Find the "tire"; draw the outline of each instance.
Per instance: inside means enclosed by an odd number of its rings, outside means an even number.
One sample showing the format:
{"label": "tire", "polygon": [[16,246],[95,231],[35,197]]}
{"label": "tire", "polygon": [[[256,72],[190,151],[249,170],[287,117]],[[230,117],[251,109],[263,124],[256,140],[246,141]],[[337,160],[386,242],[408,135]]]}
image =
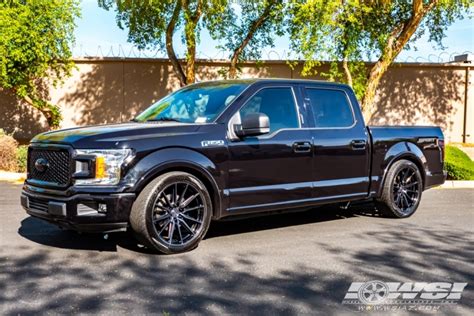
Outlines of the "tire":
{"label": "tire", "polygon": [[170,172],[159,176],[145,187],[133,204],[130,216],[130,224],[138,240],[146,246],[167,254],[182,253],[196,248],[208,230],[212,214],[212,204],[210,196],[206,187],[199,179],[192,175],[184,172]]}
{"label": "tire", "polygon": [[390,167],[385,180],[380,198],[376,199],[376,206],[383,216],[395,218],[406,218],[414,214],[418,207],[421,199],[423,187],[423,180],[419,169],[416,164],[410,161],[402,159],[402,160],[397,161]]}

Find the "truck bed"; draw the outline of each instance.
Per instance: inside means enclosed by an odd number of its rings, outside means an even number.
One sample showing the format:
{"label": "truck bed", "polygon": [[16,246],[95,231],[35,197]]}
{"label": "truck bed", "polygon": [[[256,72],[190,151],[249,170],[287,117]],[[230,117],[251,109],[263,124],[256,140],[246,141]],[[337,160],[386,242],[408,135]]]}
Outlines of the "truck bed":
{"label": "truck bed", "polygon": [[371,179],[371,186],[370,191],[373,195],[378,193],[383,182],[384,171],[389,167],[392,162],[400,158],[404,158],[412,161],[418,165],[423,174],[424,180],[424,189],[444,183],[445,175],[443,171],[444,155],[444,138],[441,128],[434,126],[367,126],[371,138],[372,148]]}

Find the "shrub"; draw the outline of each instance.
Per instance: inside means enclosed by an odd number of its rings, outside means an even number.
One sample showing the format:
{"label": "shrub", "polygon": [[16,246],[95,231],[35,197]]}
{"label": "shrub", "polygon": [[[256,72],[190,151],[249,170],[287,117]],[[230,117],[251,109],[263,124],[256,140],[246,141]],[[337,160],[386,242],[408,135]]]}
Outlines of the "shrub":
{"label": "shrub", "polygon": [[448,179],[453,180],[474,180],[474,162],[470,159],[468,155],[458,148],[457,147],[448,145],[445,150],[445,168],[448,173]]}
{"label": "shrub", "polygon": [[17,155],[17,171],[20,172],[26,172],[27,166],[27,160],[28,146],[26,145],[22,145],[17,148],[16,157]]}
{"label": "shrub", "polygon": [[4,131],[0,129],[0,170],[9,171],[17,171],[17,152],[18,144],[16,140],[12,136],[5,133]]}

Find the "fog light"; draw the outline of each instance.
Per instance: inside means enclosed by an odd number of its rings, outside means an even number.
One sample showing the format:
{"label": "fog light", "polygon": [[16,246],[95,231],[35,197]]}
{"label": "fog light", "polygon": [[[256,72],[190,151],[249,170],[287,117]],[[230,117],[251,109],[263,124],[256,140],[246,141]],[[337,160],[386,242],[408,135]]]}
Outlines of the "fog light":
{"label": "fog light", "polygon": [[107,208],[106,204],[98,204],[98,212],[101,213],[105,213],[107,212]]}

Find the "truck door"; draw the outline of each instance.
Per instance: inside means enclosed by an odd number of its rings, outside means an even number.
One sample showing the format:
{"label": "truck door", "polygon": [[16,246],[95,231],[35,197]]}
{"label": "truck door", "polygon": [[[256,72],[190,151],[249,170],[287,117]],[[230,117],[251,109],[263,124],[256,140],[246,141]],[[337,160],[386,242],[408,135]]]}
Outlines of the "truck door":
{"label": "truck door", "polygon": [[244,213],[254,211],[261,211],[296,204],[300,201],[311,198],[313,156],[310,130],[301,127],[305,125],[300,114],[298,103],[293,85],[278,85],[276,86],[266,86],[258,90],[245,102],[236,115],[243,117],[248,114],[257,112],[266,114],[269,118],[270,126],[270,133],[256,137],[248,137],[235,141],[229,142],[228,182],[230,187],[225,192],[229,197],[229,211],[235,213]]}
{"label": "truck door", "polygon": [[313,195],[316,200],[335,200],[352,198],[356,199],[367,195],[369,186],[370,140],[361,115],[353,93],[344,88],[326,87],[322,86],[304,86],[304,92],[305,102],[311,114],[309,115],[312,120],[312,126],[311,130],[314,146],[313,173]]}

